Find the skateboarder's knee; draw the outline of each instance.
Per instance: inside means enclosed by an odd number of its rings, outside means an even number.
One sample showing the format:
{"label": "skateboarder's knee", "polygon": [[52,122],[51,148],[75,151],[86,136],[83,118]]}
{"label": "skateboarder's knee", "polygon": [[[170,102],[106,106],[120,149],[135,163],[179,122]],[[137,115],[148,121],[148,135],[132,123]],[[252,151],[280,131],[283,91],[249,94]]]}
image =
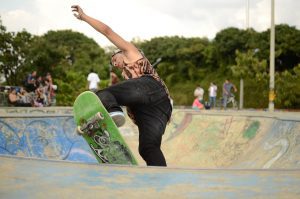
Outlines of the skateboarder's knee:
{"label": "skateboarder's knee", "polygon": [[117,111],[121,111],[121,109],[118,104],[114,96],[109,92],[105,90],[101,90],[96,93],[97,95],[100,99],[104,106],[107,110],[108,112]]}
{"label": "skateboarder's knee", "polygon": [[96,93],[98,97],[99,97],[102,102],[106,102],[110,100],[112,100],[110,99],[114,97],[113,96],[110,92],[103,90],[101,90]]}

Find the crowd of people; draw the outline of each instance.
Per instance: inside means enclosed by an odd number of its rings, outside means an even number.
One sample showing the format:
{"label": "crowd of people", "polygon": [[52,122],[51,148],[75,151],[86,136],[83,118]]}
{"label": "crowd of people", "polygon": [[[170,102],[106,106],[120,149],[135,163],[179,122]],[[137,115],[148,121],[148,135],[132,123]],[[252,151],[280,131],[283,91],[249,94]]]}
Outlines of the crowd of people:
{"label": "crowd of people", "polygon": [[[199,85],[197,85],[195,91],[194,89],[194,94],[195,98],[192,105],[192,108],[197,110],[202,109],[212,109],[216,107],[217,97],[217,93],[218,89],[217,85],[213,82],[211,82],[209,87],[208,89],[208,93],[209,101],[204,101],[204,94],[205,92],[203,88]],[[228,100],[229,98],[235,96],[232,92],[232,88],[234,92],[238,92],[236,86],[232,83],[231,83],[229,79],[226,79],[222,87],[222,94],[221,103],[222,109],[226,109],[227,108]]]}
{"label": "crowd of people", "polygon": [[[9,86],[3,87],[3,91],[8,92],[8,101],[9,105],[13,106],[34,107],[39,107],[54,106],[56,103],[55,93],[57,89],[57,85],[54,85],[52,77],[50,73],[48,73],[44,76],[37,75],[37,71],[33,71],[33,72],[27,75],[23,82],[23,85],[19,86]],[[88,84],[87,88],[95,93],[99,88],[100,79],[97,73],[92,69],[91,69],[89,73],[87,78]],[[119,82],[119,78],[114,72],[110,71],[110,85],[113,85]]]}
{"label": "crowd of people", "polygon": [[57,86],[53,84],[53,80],[51,75],[52,74],[48,73],[44,76],[38,76],[36,71],[33,71],[33,72],[27,75],[23,82],[23,86],[14,86],[10,87],[10,90],[8,96],[8,103],[14,106],[37,107],[42,107],[55,105],[56,101],[55,96],[55,91],[57,90]]}

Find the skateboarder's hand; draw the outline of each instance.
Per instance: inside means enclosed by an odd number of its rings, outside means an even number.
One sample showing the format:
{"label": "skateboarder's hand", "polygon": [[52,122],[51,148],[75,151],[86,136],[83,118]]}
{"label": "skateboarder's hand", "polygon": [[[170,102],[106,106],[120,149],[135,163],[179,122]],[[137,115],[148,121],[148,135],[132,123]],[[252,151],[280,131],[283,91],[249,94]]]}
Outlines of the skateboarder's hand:
{"label": "skateboarder's hand", "polygon": [[74,11],[74,15],[77,19],[82,20],[82,18],[84,14],[84,13],[81,7],[77,5],[73,5],[72,7],[71,5],[72,11],[73,13]]}

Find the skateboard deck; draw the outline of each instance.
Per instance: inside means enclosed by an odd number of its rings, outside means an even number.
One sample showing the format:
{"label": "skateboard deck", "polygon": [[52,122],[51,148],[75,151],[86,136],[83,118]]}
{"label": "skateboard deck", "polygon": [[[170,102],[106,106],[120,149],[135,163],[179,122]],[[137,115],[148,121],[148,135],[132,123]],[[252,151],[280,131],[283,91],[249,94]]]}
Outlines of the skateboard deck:
{"label": "skateboard deck", "polygon": [[120,133],[118,128],[112,119],[100,100],[96,94],[90,91],[85,91],[78,96],[74,102],[73,111],[75,122],[77,126],[77,131],[86,141],[89,145],[99,163],[116,164],[137,165],[137,161],[130,150],[125,141]]}

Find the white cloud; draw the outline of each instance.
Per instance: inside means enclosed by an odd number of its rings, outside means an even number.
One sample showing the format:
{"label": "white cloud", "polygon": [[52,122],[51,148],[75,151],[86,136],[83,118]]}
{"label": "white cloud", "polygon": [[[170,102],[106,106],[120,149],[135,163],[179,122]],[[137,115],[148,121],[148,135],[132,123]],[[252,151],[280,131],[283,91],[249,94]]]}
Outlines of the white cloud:
{"label": "white cloud", "polygon": [[[183,1],[165,0],[110,0],[106,1],[92,0],[25,0],[4,0],[6,3],[1,6],[0,10],[3,23],[10,31],[19,31],[24,28],[33,34],[45,34],[48,30],[71,29],[81,32],[94,39],[101,45],[109,45],[109,41],[88,25],[74,18],[71,11],[71,5],[79,3],[86,13],[106,23],[127,40],[132,40],[133,38],[148,39],[159,36],[176,35],[189,37],[194,36],[213,38],[217,32],[224,28],[231,27],[245,28],[246,12],[246,0],[187,0]],[[270,8],[271,0],[250,0],[250,26],[259,31],[263,31],[270,27]],[[300,7],[300,1],[296,0],[289,0],[281,1],[275,0],[276,6],[276,23],[285,23],[300,27],[300,15],[298,11]]]}
{"label": "white cloud", "polygon": [[25,29],[35,34],[39,31],[38,30],[36,27],[33,23],[33,22],[36,18],[36,16],[24,10],[18,9],[10,11],[1,14],[1,17],[3,21],[4,26],[8,27],[9,30],[14,31],[20,31],[23,29]]}

